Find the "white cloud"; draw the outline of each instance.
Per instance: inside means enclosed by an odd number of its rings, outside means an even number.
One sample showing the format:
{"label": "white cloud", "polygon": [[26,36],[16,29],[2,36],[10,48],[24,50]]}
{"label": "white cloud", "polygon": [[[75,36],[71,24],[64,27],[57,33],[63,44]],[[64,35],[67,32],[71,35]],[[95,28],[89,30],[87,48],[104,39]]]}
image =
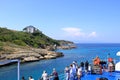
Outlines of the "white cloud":
{"label": "white cloud", "polygon": [[87,36],[90,37],[96,37],[97,36],[96,32],[92,32]]}
{"label": "white cloud", "polygon": [[63,31],[69,36],[83,36],[84,34],[81,30],[80,28],[70,27],[66,27],[68,28],[62,28]]}
{"label": "white cloud", "polygon": [[65,27],[67,28],[62,28],[62,29],[64,32],[64,36],[66,36],[70,38],[71,37],[72,38],[76,38],[74,37],[79,38],[85,38],[83,39],[93,38],[97,36],[97,33],[94,31],[90,33],[86,32],[83,32],[82,29],[74,27]]}

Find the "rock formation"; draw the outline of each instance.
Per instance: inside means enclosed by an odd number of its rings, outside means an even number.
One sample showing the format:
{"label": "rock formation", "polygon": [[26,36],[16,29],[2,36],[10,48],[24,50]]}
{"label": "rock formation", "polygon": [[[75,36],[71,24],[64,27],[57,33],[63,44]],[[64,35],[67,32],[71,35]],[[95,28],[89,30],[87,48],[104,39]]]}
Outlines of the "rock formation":
{"label": "rock formation", "polygon": [[[49,51],[45,49],[34,48],[28,47],[30,48],[24,48],[16,47],[12,47],[12,50],[11,47],[6,47],[8,48],[4,49],[10,52],[8,54],[5,50],[5,53],[4,50],[1,54],[0,52],[0,60],[5,60],[20,59],[22,63],[23,62],[28,62],[41,60],[46,59],[51,59],[59,57],[62,57],[63,55],[63,53],[59,52]],[[10,50],[12,51],[9,51]]]}

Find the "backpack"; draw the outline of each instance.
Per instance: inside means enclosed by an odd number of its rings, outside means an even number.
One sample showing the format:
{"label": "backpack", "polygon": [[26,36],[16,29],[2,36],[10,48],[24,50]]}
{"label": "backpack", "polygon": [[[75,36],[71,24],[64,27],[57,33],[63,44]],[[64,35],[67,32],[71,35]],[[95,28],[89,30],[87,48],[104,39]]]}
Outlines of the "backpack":
{"label": "backpack", "polygon": [[56,77],[58,77],[58,73],[56,72],[55,72],[52,74]]}

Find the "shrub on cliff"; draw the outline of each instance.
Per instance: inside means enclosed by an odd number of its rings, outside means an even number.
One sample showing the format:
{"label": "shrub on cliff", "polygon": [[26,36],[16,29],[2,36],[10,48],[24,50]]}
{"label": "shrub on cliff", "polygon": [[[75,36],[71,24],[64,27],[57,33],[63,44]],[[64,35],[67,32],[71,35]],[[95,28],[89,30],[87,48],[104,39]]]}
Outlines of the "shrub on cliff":
{"label": "shrub on cliff", "polygon": [[58,41],[51,38],[50,38],[42,33],[43,32],[38,31],[33,33],[29,33],[21,31],[10,30],[6,28],[0,28],[0,41],[5,42],[9,42],[14,43],[18,45],[25,46],[27,45],[33,47],[41,47],[41,49],[44,45],[44,47],[46,46],[55,45],[53,44],[59,45],[59,42]]}
{"label": "shrub on cliff", "polygon": [[26,46],[27,44],[21,40],[14,40],[13,42],[18,45],[22,46]]}

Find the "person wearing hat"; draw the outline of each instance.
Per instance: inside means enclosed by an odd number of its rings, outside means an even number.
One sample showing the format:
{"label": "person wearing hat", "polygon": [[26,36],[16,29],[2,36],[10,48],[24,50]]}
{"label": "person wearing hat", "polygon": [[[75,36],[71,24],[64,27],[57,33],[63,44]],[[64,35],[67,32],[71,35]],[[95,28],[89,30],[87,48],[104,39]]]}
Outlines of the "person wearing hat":
{"label": "person wearing hat", "polygon": [[44,70],[42,76],[41,75],[41,80],[49,80],[47,72]]}

